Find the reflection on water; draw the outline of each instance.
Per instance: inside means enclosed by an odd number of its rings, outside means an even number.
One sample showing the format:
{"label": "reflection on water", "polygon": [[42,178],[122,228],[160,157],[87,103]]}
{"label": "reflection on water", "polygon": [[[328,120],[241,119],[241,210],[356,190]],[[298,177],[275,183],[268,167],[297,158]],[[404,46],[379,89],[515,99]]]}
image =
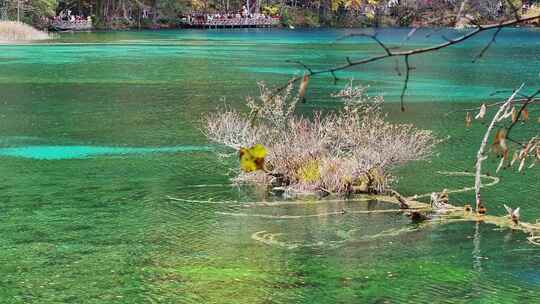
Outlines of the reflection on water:
{"label": "reflection on water", "polygon": [[[62,34],[53,44],[0,46],[0,154],[2,161],[0,168],[0,298],[2,303],[486,303],[536,303],[540,297],[540,248],[531,246],[523,234],[477,223],[417,226],[387,203],[370,200],[295,201],[286,203],[262,189],[229,185],[237,163],[216,158],[200,130],[200,117],[222,105],[221,97],[239,108],[245,94],[257,94],[256,80],[265,80],[272,85],[285,83],[291,74],[302,72],[285,60],[303,60],[315,69],[344,61],[345,56],[366,57],[381,52],[368,38],[335,43],[347,30],[288,31],[276,29],[227,31],[159,31]],[[525,29],[507,29],[499,35],[496,43],[478,65],[470,62],[489,36],[484,36],[465,45],[411,59],[414,66],[405,114],[396,105],[403,82],[392,60],[347,71],[337,77],[357,79],[370,86],[369,94],[385,93],[389,120],[416,123],[446,139],[431,162],[414,163],[397,170],[399,192],[409,196],[447,189],[464,189],[474,184],[471,175],[440,175],[439,171],[471,171],[482,128],[464,129],[462,113],[444,114],[494,98],[488,94],[497,89],[511,89],[526,81],[531,88],[540,86],[535,60],[540,57],[539,32]],[[483,192],[490,214],[504,214],[503,203],[522,207],[526,222],[540,217],[539,170],[528,170],[524,176],[506,169],[499,175],[500,182]],[[327,96],[339,87],[323,77],[312,80],[305,104],[298,110],[304,114],[316,109],[333,110],[336,101]],[[409,29],[383,30],[378,38],[399,45]],[[441,41],[440,37],[427,38],[420,31],[410,42],[414,46]],[[470,203],[474,197],[470,192],[451,193],[453,203]],[[487,161],[486,174],[493,173],[498,163]],[[501,69],[502,60],[512,61]]]}

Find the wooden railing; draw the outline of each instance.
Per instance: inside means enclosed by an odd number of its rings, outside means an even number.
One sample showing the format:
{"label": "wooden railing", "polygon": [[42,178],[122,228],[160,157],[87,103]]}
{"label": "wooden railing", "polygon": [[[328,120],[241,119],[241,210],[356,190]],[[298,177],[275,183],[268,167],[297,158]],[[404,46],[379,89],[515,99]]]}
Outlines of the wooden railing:
{"label": "wooden railing", "polygon": [[93,28],[92,22],[89,20],[78,20],[72,21],[56,20],[51,22],[51,27],[60,30],[73,30],[77,31],[84,30],[89,30]]}
{"label": "wooden railing", "polygon": [[195,27],[222,28],[247,27],[268,27],[277,26],[281,23],[279,18],[265,17],[260,17],[258,18],[197,18],[191,21],[190,25]]}

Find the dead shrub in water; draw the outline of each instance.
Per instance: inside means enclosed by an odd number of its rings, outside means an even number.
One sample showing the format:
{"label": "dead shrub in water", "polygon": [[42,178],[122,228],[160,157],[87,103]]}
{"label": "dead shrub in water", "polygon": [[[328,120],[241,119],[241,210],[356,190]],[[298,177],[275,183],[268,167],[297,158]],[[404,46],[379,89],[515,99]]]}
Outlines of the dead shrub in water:
{"label": "dead shrub in water", "polygon": [[230,108],[210,114],[204,118],[204,133],[210,141],[238,150],[242,147],[249,147],[256,144],[263,144],[268,151],[264,172],[238,173],[235,181],[271,185],[275,187],[283,187],[294,192],[303,191],[309,192],[320,191],[328,193],[345,194],[353,192],[383,192],[390,178],[389,169],[409,161],[425,159],[430,156],[437,141],[431,131],[418,129],[410,124],[394,124],[387,122],[381,110],[382,97],[367,97],[363,87],[354,87],[352,83],[333,96],[343,99],[343,106],[331,113],[324,115],[317,111],[311,119],[294,113],[299,99],[292,95],[292,84],[286,88],[282,94],[274,95],[260,82],[260,97],[256,100],[252,98],[246,99],[250,113],[242,113]]}
{"label": "dead shrub in water", "polygon": [[36,29],[28,25],[21,22],[9,21],[0,21],[0,42],[10,42],[38,40],[45,40],[51,38],[49,34]]}

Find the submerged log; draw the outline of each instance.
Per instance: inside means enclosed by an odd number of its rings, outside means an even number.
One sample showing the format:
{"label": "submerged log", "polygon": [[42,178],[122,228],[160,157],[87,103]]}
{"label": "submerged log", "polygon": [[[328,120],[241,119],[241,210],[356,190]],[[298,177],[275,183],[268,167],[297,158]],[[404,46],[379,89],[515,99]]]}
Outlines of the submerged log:
{"label": "submerged log", "polygon": [[[352,197],[346,201],[353,202],[363,202],[376,200],[399,205],[400,209],[364,210],[358,211],[342,210],[306,215],[279,215],[218,212],[217,213],[224,215],[248,217],[258,217],[270,219],[289,220],[300,219],[308,217],[315,217],[338,216],[348,213],[354,214],[359,213],[365,214],[388,213],[402,213],[406,210],[402,208],[404,199],[408,207],[406,215],[410,217],[413,222],[436,222],[440,224],[469,221],[474,222],[481,222],[498,226],[498,227],[522,232],[529,235],[527,239],[531,244],[540,245],[540,222],[534,223],[523,222],[515,219],[515,217],[503,216],[494,216],[476,213],[472,211],[472,206],[468,204],[463,207],[459,207],[449,204],[447,209],[441,210],[434,210],[430,204],[421,202],[414,199],[409,199],[405,200],[402,195],[392,195],[390,191],[387,195],[364,195]],[[225,204],[247,208],[256,207],[271,207],[289,205],[314,204],[324,204],[342,202],[346,200],[341,198],[335,199],[319,199],[315,196],[310,199],[295,201],[255,202],[241,204],[235,201],[224,202],[191,200],[171,197],[167,196],[168,200],[192,203]],[[436,216],[429,216],[436,213]]]}
{"label": "submerged log", "polygon": [[433,192],[430,197],[430,204],[433,209],[439,211],[451,208],[451,205],[449,205],[449,196],[448,191],[449,190],[445,189],[440,193]]}
{"label": "submerged log", "polygon": [[[463,207],[459,207],[449,204],[444,213],[439,214],[438,218],[443,224],[446,221],[450,222],[451,219],[458,219],[464,221],[481,222],[495,225],[501,228],[505,228],[523,232],[530,235],[528,239],[532,244],[540,245],[540,223],[531,223],[516,221],[510,217],[504,216],[498,216],[486,215],[484,209],[484,213],[477,212],[473,213],[470,205],[466,205]],[[435,211],[434,209],[428,204],[413,200],[409,200],[408,203],[410,208]],[[376,195],[372,198],[379,200],[397,204],[401,204],[397,198],[386,195]]]}
{"label": "submerged log", "polygon": [[408,204],[406,199],[396,191],[394,190],[390,190],[391,195],[397,199],[400,204],[400,209],[409,209],[409,204]]}

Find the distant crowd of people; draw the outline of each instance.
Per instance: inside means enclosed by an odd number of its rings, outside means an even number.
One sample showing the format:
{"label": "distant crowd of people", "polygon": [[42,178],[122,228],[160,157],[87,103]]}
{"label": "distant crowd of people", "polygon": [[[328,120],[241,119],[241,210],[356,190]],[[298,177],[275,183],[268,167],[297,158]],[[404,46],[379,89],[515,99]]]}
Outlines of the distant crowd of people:
{"label": "distant crowd of people", "polygon": [[204,13],[194,13],[189,16],[190,23],[194,24],[223,25],[227,26],[228,25],[270,25],[276,22],[280,18],[277,16],[271,16],[260,13],[250,13],[246,6],[243,6],[242,9],[236,12],[218,13],[212,13],[208,14]]}
{"label": "distant crowd of people", "polygon": [[206,15],[207,20],[211,21],[214,20],[238,19],[269,19],[273,18],[273,17],[258,13],[251,14],[247,13],[244,14],[240,13],[216,13],[214,14],[210,14]]}
{"label": "distant crowd of people", "polygon": [[87,22],[91,22],[91,17],[89,16],[85,16],[72,14],[72,11],[68,9],[69,10],[62,11],[56,16],[53,17],[52,20],[53,23],[68,22],[74,23]]}

